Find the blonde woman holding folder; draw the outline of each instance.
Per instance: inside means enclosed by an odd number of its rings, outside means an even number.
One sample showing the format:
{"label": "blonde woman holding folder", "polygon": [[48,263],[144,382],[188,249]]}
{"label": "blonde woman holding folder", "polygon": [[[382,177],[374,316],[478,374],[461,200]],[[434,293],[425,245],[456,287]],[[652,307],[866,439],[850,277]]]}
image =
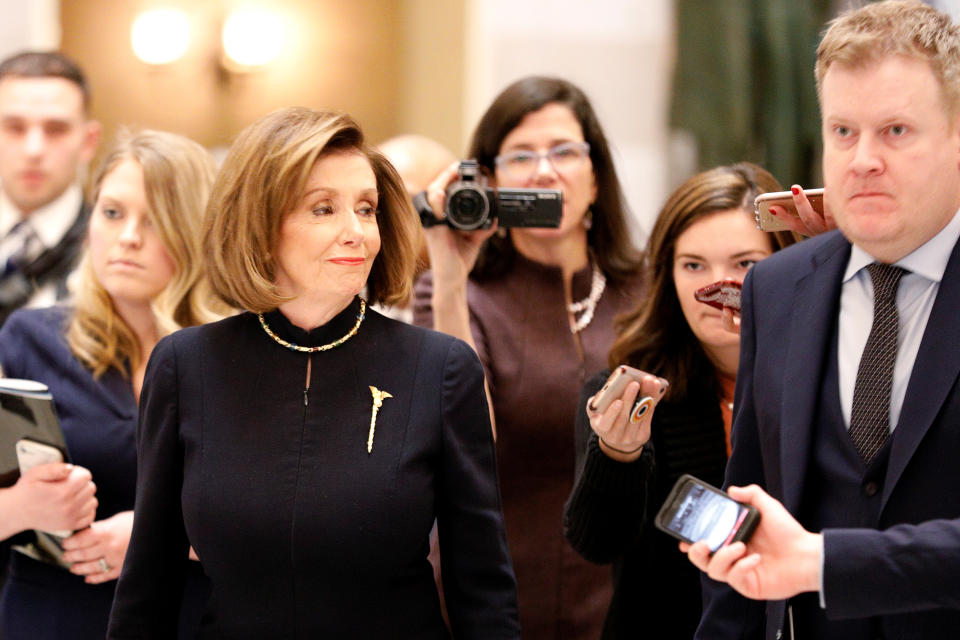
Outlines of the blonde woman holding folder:
{"label": "blonde woman holding folder", "polygon": [[[14,486],[0,490],[0,539],[17,542],[32,535],[29,530],[67,529],[77,532],[62,543],[70,570],[2,549],[9,557],[7,582],[0,600],[0,636],[6,640],[85,639],[104,638],[115,584],[121,569],[132,526],[136,470],[135,432],[139,399],[147,359],[158,340],[173,330],[219,317],[200,269],[199,224],[216,168],[203,147],[179,135],[147,131],[121,135],[106,155],[93,180],[92,211],[73,306],[16,311],[0,330],[0,362],[7,376],[41,381],[50,388],[73,464],[54,463],[38,466],[24,474]],[[184,608],[198,619],[203,597],[199,593],[194,603]],[[193,584],[203,590],[198,566]]]}

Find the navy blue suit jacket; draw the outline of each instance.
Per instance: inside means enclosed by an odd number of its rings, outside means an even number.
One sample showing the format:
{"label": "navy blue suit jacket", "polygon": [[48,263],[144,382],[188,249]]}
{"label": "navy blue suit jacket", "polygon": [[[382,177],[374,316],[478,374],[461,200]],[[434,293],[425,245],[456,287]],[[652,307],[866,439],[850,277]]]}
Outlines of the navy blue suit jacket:
{"label": "navy blue suit jacket", "polygon": [[[907,638],[954,637],[960,627],[960,474],[960,394],[957,388],[960,358],[960,243],[950,257],[913,367],[899,421],[892,435],[891,448],[875,529],[825,529],[824,592],[828,619],[879,616],[886,637]],[[821,381],[838,311],[842,280],[851,245],[836,231],[786,249],[753,267],[743,286],[744,308],[733,434],[733,452],[726,472],[726,485],[759,484],[796,516],[803,495]],[[697,638],[779,638],[784,619],[785,601],[765,603],[746,600],[728,587],[705,579],[703,616]]]}

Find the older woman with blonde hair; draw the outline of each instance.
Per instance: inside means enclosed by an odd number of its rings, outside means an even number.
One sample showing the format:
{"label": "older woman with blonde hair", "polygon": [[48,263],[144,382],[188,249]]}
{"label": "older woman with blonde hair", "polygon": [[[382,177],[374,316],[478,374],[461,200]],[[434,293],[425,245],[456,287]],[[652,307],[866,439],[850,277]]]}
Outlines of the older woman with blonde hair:
{"label": "older woman with blonde hair", "polygon": [[[0,638],[102,638],[105,633],[116,579],[120,572],[131,533],[136,476],[135,423],[146,363],[157,340],[174,330],[219,318],[227,307],[213,297],[200,268],[200,222],[216,169],[210,155],[199,145],[181,136],[155,131],[121,134],[91,180],[93,208],[73,306],[15,311],[0,331],[0,362],[7,376],[41,381],[51,390],[72,464],[44,464],[25,473],[14,486],[0,490],[0,539],[29,544],[32,530],[70,530],[76,533],[62,541],[69,570],[15,552],[11,554],[8,579],[0,603]],[[187,551],[178,559],[186,565]],[[200,611],[194,602],[187,609]]]}
{"label": "older woman with blonde hair", "polygon": [[265,116],[242,132],[228,154],[214,189],[204,229],[212,283],[221,296],[248,311],[217,323],[175,333],[158,344],[148,368],[139,434],[140,472],[133,537],[112,614],[109,638],[166,638],[171,635],[184,582],[180,558],[192,543],[211,582],[211,599],[200,635],[207,637],[258,638],[335,637],[449,638],[427,554],[429,534],[435,517],[440,531],[445,599],[454,638],[517,638],[515,583],[505,542],[481,364],[468,345],[451,337],[391,320],[370,309],[359,295],[365,284],[369,303],[401,301],[408,295],[419,242],[419,225],[397,173],[382,155],[366,144],[359,126],[346,115],[289,107]]}

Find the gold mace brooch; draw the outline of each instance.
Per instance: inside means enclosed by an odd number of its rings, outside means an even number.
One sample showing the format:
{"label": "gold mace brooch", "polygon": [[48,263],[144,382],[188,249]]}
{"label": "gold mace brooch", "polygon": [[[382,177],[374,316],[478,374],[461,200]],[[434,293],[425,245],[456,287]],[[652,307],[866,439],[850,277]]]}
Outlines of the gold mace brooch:
{"label": "gold mace brooch", "polygon": [[379,410],[383,403],[384,399],[393,397],[389,392],[380,390],[373,386],[369,386],[373,398],[373,402],[371,418],[367,442],[367,450],[368,454],[372,454],[372,449],[375,431],[376,420]]}

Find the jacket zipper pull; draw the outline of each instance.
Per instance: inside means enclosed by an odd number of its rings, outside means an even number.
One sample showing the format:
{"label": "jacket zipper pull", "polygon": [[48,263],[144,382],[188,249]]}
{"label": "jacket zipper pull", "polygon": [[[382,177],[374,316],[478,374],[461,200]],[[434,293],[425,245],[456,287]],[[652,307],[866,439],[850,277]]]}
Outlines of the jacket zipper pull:
{"label": "jacket zipper pull", "polygon": [[304,401],[304,406],[307,407],[308,405],[308,393],[310,386],[310,382],[312,366],[312,354],[308,355],[307,365],[305,387],[303,391]]}

